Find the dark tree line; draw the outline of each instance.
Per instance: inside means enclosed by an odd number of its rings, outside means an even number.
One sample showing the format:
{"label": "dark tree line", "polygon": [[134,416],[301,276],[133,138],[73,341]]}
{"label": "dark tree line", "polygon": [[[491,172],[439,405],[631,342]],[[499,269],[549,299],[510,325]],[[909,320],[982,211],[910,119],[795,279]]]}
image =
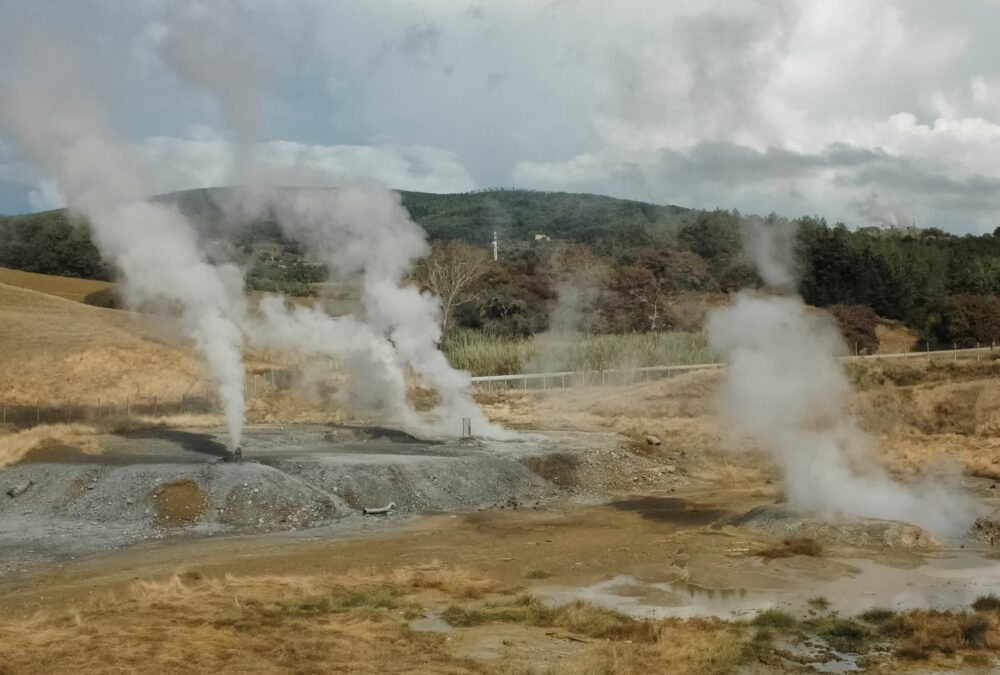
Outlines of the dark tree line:
{"label": "dark tree line", "polygon": [[[403,192],[403,204],[435,243],[456,240],[487,250],[495,231],[501,240],[501,260],[490,263],[469,298],[454,310],[456,326],[512,335],[531,334],[548,329],[561,292],[570,287],[585,289],[577,300],[580,328],[589,331],[663,330],[690,327],[691,321],[677,305],[684,293],[722,294],[761,283],[742,255],[742,217],[736,211],[700,211],[587,195],[510,190],[493,190],[456,195]],[[820,307],[867,307],[880,316],[898,320],[917,330],[927,340],[941,344],[1000,341],[1000,232],[978,236],[954,236],[933,228],[915,232],[851,231],[841,224],[829,225],[819,217],[798,219],[799,290],[807,303]],[[285,238],[275,222],[224,224],[209,191],[191,191],[165,196],[193,214],[204,237],[226,239],[234,256],[245,264],[249,288],[307,294],[311,284],[324,278],[324,270],[304,261],[300,247]],[[0,219],[0,265],[28,271],[96,279],[111,279],[114,273],[101,259],[87,228],[67,216],[63,210]],[[844,328],[870,323],[861,310],[841,317]],[[551,240],[534,241],[539,233]]]}

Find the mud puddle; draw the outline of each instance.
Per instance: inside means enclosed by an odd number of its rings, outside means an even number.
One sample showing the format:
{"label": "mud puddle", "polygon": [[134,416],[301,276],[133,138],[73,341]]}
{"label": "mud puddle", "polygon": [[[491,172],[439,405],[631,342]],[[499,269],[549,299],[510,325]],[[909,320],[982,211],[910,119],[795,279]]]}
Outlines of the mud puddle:
{"label": "mud puddle", "polygon": [[709,616],[725,619],[748,619],[766,609],[779,609],[803,616],[810,611],[810,601],[823,596],[829,603],[829,609],[849,617],[875,607],[899,611],[924,608],[955,610],[967,608],[978,597],[989,593],[1000,594],[1000,562],[979,552],[959,551],[923,559],[922,565],[901,568],[866,559],[848,558],[837,560],[847,572],[837,579],[819,579],[806,573],[790,569],[788,584],[780,589],[747,588],[739,585],[738,577],[732,587],[707,587],[682,579],[664,581],[644,579],[622,574],[587,586],[555,586],[536,589],[546,603],[556,605],[575,600],[583,600],[636,617],[647,618],[685,618]]}

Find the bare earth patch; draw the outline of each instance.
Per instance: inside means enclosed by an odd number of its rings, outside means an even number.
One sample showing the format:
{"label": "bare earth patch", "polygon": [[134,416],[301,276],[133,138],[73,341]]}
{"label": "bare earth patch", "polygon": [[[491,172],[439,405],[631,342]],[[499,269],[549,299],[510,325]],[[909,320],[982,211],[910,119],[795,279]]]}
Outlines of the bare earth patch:
{"label": "bare earth patch", "polygon": [[206,503],[206,497],[200,486],[194,480],[179,480],[159,487],[154,493],[154,501],[157,511],[157,520],[160,525],[167,527],[179,527],[192,524],[202,516]]}

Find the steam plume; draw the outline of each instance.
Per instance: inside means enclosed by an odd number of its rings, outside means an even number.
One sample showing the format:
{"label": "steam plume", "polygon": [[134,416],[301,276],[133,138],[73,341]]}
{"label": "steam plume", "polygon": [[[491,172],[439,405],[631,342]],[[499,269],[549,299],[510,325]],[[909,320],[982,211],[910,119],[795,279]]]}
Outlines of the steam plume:
{"label": "steam plume", "polygon": [[0,89],[0,117],[6,130],[5,139],[54,179],[69,208],[85,216],[93,229],[94,239],[103,256],[120,271],[124,299],[131,304],[164,301],[178,310],[180,327],[192,339],[217,380],[232,445],[239,445],[244,420],[242,338],[238,317],[242,312],[242,276],[234,266],[211,266],[201,255],[194,230],[175,208],[148,201],[142,167],[128,144],[116,138],[85,74],[76,66],[81,60],[45,32],[25,29],[15,36],[11,30],[5,33],[7,47],[20,53],[27,67],[10,76]]}
{"label": "steam plume", "polygon": [[[789,507],[798,511],[828,517],[867,517],[910,521],[938,534],[955,534],[966,530],[976,513],[973,501],[929,482],[908,487],[895,481],[872,458],[873,439],[861,429],[845,409],[852,389],[837,356],[847,351],[833,318],[809,309],[797,295],[761,297],[743,290],[731,306],[713,311],[706,326],[711,347],[726,358],[728,365],[717,399],[722,412],[740,442],[754,444],[768,451],[785,474]],[[747,252],[766,281],[787,288],[787,281],[794,278],[790,270],[774,263],[792,259],[793,238],[787,236],[788,224],[773,228],[757,222],[749,227]]]}
{"label": "steam plume", "polygon": [[[489,422],[470,396],[471,380],[469,373],[453,369],[437,346],[440,339],[440,300],[403,282],[415,262],[429,251],[425,235],[402,208],[398,194],[378,186],[370,185],[328,190],[302,189],[242,189],[234,205],[240,219],[250,217],[249,208],[278,221],[289,235],[303,243],[309,255],[326,265],[335,278],[360,280],[364,317],[331,317],[313,309],[309,316],[296,309],[290,324],[280,304],[272,304],[262,316],[265,323],[250,331],[251,340],[276,333],[267,323],[282,323],[283,341],[286,347],[340,357],[354,372],[350,389],[364,401],[378,403],[381,410],[407,425],[452,436],[458,433],[463,416],[471,419],[476,435],[502,437],[504,431]],[[428,419],[420,417],[405,401],[405,371],[406,367],[433,386],[440,400]]]}
{"label": "steam plume", "polygon": [[[237,172],[243,179],[235,202],[222,207],[236,218],[271,217],[292,237],[303,243],[309,256],[326,265],[332,275],[342,279],[360,278],[364,317],[338,318],[296,310],[289,316],[281,303],[269,303],[257,324],[249,327],[249,339],[272,342],[277,339],[288,349],[351,357],[341,360],[357,370],[350,384],[361,401],[377,402],[386,413],[407,424],[450,434],[459,433],[462,417],[470,417],[476,434],[498,437],[504,432],[490,423],[472,399],[470,374],[453,369],[437,346],[440,339],[440,300],[403,282],[416,261],[429,251],[425,233],[401,207],[399,195],[377,185],[351,186],[334,190],[308,189],[272,189],[263,183],[282,184],[281,172],[265,171],[252,153],[240,151]],[[230,131],[240,144],[250,145],[263,96],[261,63],[267,61],[246,50],[255,42],[252,34],[239,30],[244,17],[235,3],[179,3],[180,11],[166,13],[161,49],[167,63],[194,89],[208,92],[215,99]],[[440,401],[430,420],[419,417],[406,402],[404,368],[415,373],[434,387]],[[227,55],[225,59],[205,59],[202,55],[221,51]],[[300,175],[295,167],[288,167],[290,175]]]}

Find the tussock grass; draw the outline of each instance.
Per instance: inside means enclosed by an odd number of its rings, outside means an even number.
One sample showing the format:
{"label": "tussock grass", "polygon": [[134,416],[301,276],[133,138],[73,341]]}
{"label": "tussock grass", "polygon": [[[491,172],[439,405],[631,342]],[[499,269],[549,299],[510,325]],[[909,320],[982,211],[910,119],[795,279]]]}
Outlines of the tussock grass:
{"label": "tussock grass", "polygon": [[824,621],[819,633],[832,648],[847,652],[859,652],[863,646],[865,640],[869,635],[869,631],[864,625],[852,619],[833,618]]}
{"label": "tussock grass", "polygon": [[826,597],[822,596],[817,596],[808,600],[809,606],[817,610],[825,610],[830,607],[831,603]]}
{"label": "tussock grass", "polygon": [[509,589],[504,588],[500,582],[495,579],[483,576],[464,569],[447,569],[438,560],[420,567],[405,567],[393,571],[389,578],[392,583],[416,590],[425,590],[430,589],[440,591],[451,597],[463,599],[476,599],[492,593],[508,593]]}
{"label": "tussock grass", "polygon": [[884,624],[897,616],[895,611],[885,608],[872,608],[859,615],[859,618],[864,621],[875,624]]}
{"label": "tussock grass", "polygon": [[591,637],[618,640],[626,639],[638,642],[652,642],[658,638],[658,628],[655,622],[636,619],[620,613],[583,601],[576,601],[550,609],[531,596],[522,595],[503,602],[488,602],[467,606],[452,604],[442,614],[442,619],[454,627],[468,627],[491,623],[518,623],[546,627],[556,627]]}
{"label": "tussock grass", "polygon": [[516,374],[526,372],[574,371],[640,367],[660,365],[684,365],[711,362],[712,356],[702,333],[677,332],[612,335],[587,335],[571,341],[562,341],[546,336],[537,336],[526,338],[504,338],[469,331],[456,334],[445,346],[445,352],[451,365],[478,375]]}
{"label": "tussock grass", "polygon": [[1000,612],[1000,596],[993,594],[986,594],[988,595],[979,596],[971,605],[975,611],[984,612]]}
{"label": "tussock grass", "polygon": [[768,609],[758,613],[756,617],[751,622],[752,625],[762,628],[787,629],[794,627],[798,622],[794,616],[784,611],[776,609]]}
{"label": "tussock grass", "polygon": [[960,650],[989,650],[994,651],[1000,648],[1000,626],[994,613],[977,613],[936,611],[914,611],[898,618],[909,637],[897,646],[896,653],[900,657],[919,660],[929,658],[935,654],[951,655]]}

